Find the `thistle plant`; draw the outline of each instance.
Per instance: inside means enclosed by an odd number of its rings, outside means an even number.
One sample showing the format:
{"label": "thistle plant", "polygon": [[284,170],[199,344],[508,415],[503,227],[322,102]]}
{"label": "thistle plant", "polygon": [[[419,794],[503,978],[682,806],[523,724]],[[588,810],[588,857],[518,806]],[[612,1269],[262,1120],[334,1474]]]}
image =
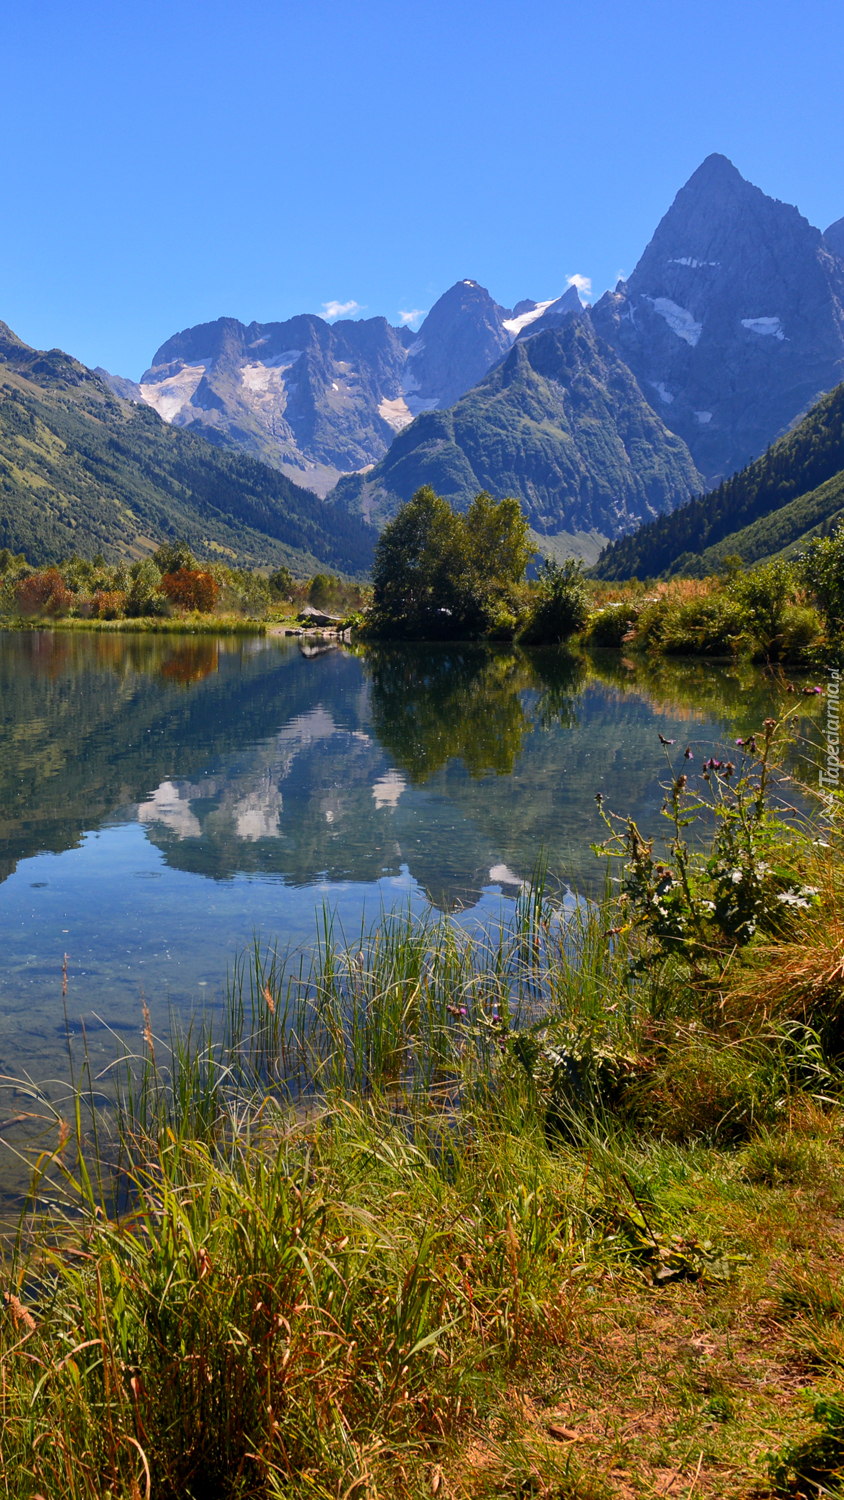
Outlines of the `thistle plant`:
{"label": "thistle plant", "polygon": [[[782,816],[788,809],[776,803],[776,766],[790,721],[767,718],[759,732],[737,740],[738,763],[710,756],[693,782],[688,769],[674,770],[669,752],[672,742],[661,738],[670,770],[662,812],[673,828],[662,859],[654,850],[655,838],[644,838],[633,819],[606,812],[601,793],[595,798],[609,837],[603,844],[592,846],[596,853],[623,861],[621,900],[626,919],[620,931],[635,932],[640,938],[633,963],[638,972],[651,965],[654,953],[684,961],[695,975],[722,968],[735,952],[747,946],[758,933],[781,934],[792,920],[816,901],[817,889],[805,883],[802,873],[805,831]],[[706,838],[693,841],[689,831],[696,826],[706,829]],[[689,767],[695,756],[688,746],[683,755],[683,767]]]}

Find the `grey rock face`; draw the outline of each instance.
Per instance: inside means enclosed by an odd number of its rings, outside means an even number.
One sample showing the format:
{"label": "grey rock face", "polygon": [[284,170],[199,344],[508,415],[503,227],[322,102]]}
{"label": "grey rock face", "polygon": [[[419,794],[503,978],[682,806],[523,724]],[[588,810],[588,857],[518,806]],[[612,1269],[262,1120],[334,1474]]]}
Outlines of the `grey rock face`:
{"label": "grey rock face", "polygon": [[629,279],[602,298],[591,311],[596,330],[611,343],[636,376],[643,392],[668,427],[683,438],[709,485],[741,468],[795,421],[824,392],[844,380],[844,265],[824,237],[793,207],[770,198],[746,181],[724,156],[710,155],[678,194]]}
{"label": "grey rock face", "polygon": [[[368,468],[385,454],[392,440],[418,413],[448,406],[475,384],[512,344],[518,330],[505,326],[509,315],[474,281],[457,282],[431,309],[418,334],[389,325],[384,318],[329,323],[314,315],[303,315],[283,322],[245,325],[229,317],[188,329],[168,340],[155,354],[151,366],[138,384],[101,372],[117,395],[152,405],[166,421],[182,426],[199,426],[213,440],[247,450],[324,496],[342,474]],[[536,317],[548,304],[519,304],[529,320]]]}
{"label": "grey rock face", "polygon": [[501,355],[511,347],[513,337],[504,324],[509,315],[476,281],[465,280],[457,283],[438,300],[427,316],[408,354],[404,392],[413,417],[421,411],[450,406],[482,378]]}
{"label": "grey rock face", "polygon": [[172,337],[157,352],[139,387],[141,399],[153,406],[166,421],[182,426],[199,426],[208,438],[247,450],[323,494],[342,473],[368,465],[385,452],[396,430],[395,403],[400,397],[407,350],[414,335],[391,327],[384,318],[329,323],[315,315],[302,315],[284,322],[246,325],[229,317],[192,328]]}
{"label": "grey rock face", "polygon": [[841,218],[829,226],[824,232],[824,238],[829,248],[840,257],[844,260],[844,218]]}

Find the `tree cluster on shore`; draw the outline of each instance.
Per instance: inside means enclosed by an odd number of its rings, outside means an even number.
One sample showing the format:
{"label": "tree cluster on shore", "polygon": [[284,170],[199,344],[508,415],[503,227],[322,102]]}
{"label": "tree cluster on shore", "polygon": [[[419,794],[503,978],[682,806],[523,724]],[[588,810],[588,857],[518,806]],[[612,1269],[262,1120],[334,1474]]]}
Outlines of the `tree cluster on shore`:
{"label": "tree cluster on shore", "polygon": [[719,574],[709,578],[607,584],[586,579],[580,562],[544,560],[533,580],[527,577],[532,555],[528,525],[517,500],[478,495],[464,515],[459,513],[427,486],[419,490],[386,527],[375,549],[372,602],[363,633],[381,639],[428,640],[465,639],[516,640],[526,644],[556,644],[575,637],[586,645],[644,650],[653,654],[679,654],[727,657],[743,655],[759,660],[809,665],[844,650],[844,528],[810,543],[803,554],[791,560],[775,558],[746,570],[739,557],[727,557]]}
{"label": "tree cluster on shore", "polygon": [[218,561],[199,563],[185,542],[163,543],[151,556],[130,563],[108,564],[101,554],[91,559],[75,556],[43,570],[29,565],[25,556],[0,549],[0,617],[32,621],[68,618],[83,620],[150,619],[191,615],[233,615],[252,620],[295,615],[307,604],[346,616],[361,608],[368,598],[368,589],[323,572],[308,579],[295,579],[287,567],[280,567],[266,576],[257,572],[231,568]]}

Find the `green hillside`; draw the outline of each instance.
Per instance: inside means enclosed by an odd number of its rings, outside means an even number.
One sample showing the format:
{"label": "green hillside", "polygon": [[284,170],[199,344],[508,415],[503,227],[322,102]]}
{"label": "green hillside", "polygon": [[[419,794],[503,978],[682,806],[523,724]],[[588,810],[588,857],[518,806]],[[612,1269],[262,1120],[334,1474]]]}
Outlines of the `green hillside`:
{"label": "green hillside", "polygon": [[184,537],[199,556],[214,556],[241,566],[285,563],[298,572],[314,572],[321,563],[351,574],[366,572],[371,562],[375,533],[369,524],[340,507],[332,507],[261,462],[165,424],[151,408],[119,401],[95,374],[61,351],[33,351],[0,323],[0,544],[37,562],[55,561],[73,552],[89,556],[101,552],[109,560],[146,555],[167,537]]}
{"label": "green hillside", "polygon": [[844,518],[844,469],[823,485],[743,529],[733,533],[694,559],[692,566],[684,570],[702,577],[719,570],[726,556],[738,554],[746,564],[753,564],[781,555],[788,556],[801,550],[813,536],[828,533],[835,524]]}
{"label": "green hillside", "polygon": [[670,432],[645,400],[630,371],[594,333],[588,318],[570,317],[565,324],[517,343],[498,365],[451,408],[424,413],[398,434],[385,457],[369,472],[344,477],[331,496],[375,519],[386,519],[422,485],[429,485],[463,511],[478,491],[519,498],[535,531],[542,535],[597,533],[612,535],[687,499],[703,485],[683,441]]}
{"label": "green hillside", "polygon": [[792,431],[778,440],[763,455],[712,492],[608,545],[594,569],[596,577],[609,580],[679,573],[701,575],[713,570],[727,554],[738,553],[747,564],[797,545],[805,534],[828,525],[842,506],[842,472],[844,468],[844,384],[822,398]]}

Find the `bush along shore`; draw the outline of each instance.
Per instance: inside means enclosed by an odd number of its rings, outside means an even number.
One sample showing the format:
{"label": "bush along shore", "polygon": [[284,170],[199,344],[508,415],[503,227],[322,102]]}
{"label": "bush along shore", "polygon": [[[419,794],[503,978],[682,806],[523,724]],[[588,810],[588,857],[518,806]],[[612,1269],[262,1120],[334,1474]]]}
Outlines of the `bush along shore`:
{"label": "bush along shore", "polygon": [[374,564],[372,602],[362,626],[363,637],[412,640],[467,639],[512,640],[528,645],[556,644],[574,639],[594,647],[613,647],[659,655],[745,656],[756,661],[808,666],[841,658],[844,639],[844,529],[810,543],[805,553],[790,561],[778,557],[747,570],[739,557],[727,557],[717,577],[613,585],[588,580],[578,562],[542,562],[534,579],[527,576],[532,554],[527,523],[516,500],[493,501],[488,495],[478,495],[464,516],[456,514],[431,488],[423,488],[404,506],[378,539]]}
{"label": "bush along shore", "polygon": [[590,905],[556,897],[540,870],[524,887],[511,920],[494,929],[388,913],[350,948],[338,941],[328,917],[310,965],[256,946],[231,973],[223,1026],[159,1038],[144,1011],[142,1055],[119,1057],[106,1086],[81,1055],[68,1093],[8,1082],[11,1146],[32,1158],[32,1189],[6,1256],[0,1363],[2,1494],[65,1499],[386,1496],[719,1497],[836,1494],[844,1471],[844,1266],[842,833],[835,798],[804,819],[792,811],[799,792],[777,769],[789,723],[751,724],[720,759],[667,745],[663,843],[602,802],[596,804],[596,854],[608,864],[606,899]]}
{"label": "bush along shore", "polygon": [[339,625],[355,617],[368,600],[369,590],[328,573],[297,581],[284,566],[267,575],[228,567],[217,561],[200,564],[184,542],[162,544],[150,557],[127,564],[107,564],[101,555],[91,560],[76,556],[43,570],[30,565],[24,556],[0,550],[0,626],[20,628],[24,626],[203,633],[263,632],[267,625],[297,618],[308,609],[333,617]]}

